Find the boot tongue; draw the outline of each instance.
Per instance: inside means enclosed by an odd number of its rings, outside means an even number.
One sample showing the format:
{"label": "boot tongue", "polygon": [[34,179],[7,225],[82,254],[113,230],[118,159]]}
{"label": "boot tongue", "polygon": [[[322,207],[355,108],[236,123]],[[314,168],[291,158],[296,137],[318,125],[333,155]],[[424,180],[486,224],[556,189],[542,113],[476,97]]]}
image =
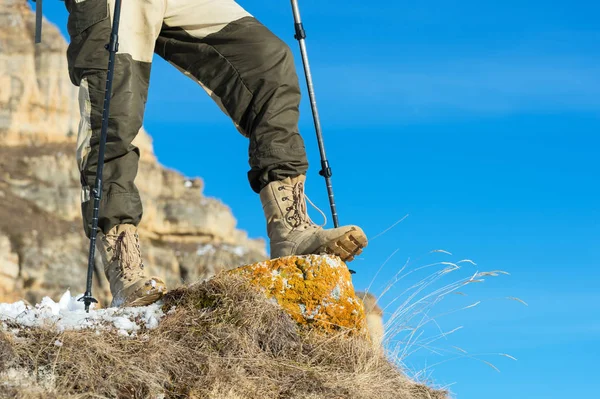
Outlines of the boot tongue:
{"label": "boot tongue", "polygon": [[292,190],[294,214],[293,213],[292,217],[294,221],[294,226],[298,227],[304,223],[309,223],[306,204],[304,197],[304,186],[302,182],[298,182],[298,183],[294,185]]}
{"label": "boot tongue", "polygon": [[[312,227],[322,227],[327,223],[327,219],[324,213],[306,196],[304,188],[304,181],[302,180],[293,185],[292,190],[293,207],[294,213],[292,216],[294,222],[293,224],[295,228],[305,225]],[[318,226],[312,220],[308,214],[307,205],[307,201],[323,216],[324,222],[322,225]]]}
{"label": "boot tongue", "polygon": [[117,241],[117,255],[123,270],[123,274],[129,277],[135,277],[138,273],[141,277],[141,271],[143,267],[142,263],[141,252],[137,235],[131,232],[123,232],[119,237]]}

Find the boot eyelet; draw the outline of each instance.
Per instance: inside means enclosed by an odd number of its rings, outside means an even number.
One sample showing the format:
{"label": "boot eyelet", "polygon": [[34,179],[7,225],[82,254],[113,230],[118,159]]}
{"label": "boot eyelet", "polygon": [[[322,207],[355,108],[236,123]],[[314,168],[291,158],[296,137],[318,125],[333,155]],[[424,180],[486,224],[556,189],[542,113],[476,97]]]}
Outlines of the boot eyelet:
{"label": "boot eyelet", "polygon": [[287,207],[286,210],[286,211],[290,211],[292,208],[291,207]]}
{"label": "boot eyelet", "polygon": [[285,187],[282,186],[278,187],[278,191],[282,191],[284,188]]}
{"label": "boot eyelet", "polygon": [[283,196],[282,201],[286,201],[290,199],[288,197],[284,197]]}

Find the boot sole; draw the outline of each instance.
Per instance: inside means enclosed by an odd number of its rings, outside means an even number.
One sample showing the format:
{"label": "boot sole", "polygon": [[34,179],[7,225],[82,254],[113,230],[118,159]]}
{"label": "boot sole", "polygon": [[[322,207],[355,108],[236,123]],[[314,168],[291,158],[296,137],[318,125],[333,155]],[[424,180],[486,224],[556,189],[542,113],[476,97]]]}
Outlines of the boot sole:
{"label": "boot sole", "polygon": [[164,292],[156,292],[134,300],[130,302],[123,305],[123,307],[138,307],[151,305],[159,300],[164,296]]}
{"label": "boot sole", "polygon": [[320,247],[317,251],[323,253],[339,256],[342,261],[349,262],[353,260],[356,256],[361,254],[363,250],[368,244],[366,235],[358,230],[352,230]]}

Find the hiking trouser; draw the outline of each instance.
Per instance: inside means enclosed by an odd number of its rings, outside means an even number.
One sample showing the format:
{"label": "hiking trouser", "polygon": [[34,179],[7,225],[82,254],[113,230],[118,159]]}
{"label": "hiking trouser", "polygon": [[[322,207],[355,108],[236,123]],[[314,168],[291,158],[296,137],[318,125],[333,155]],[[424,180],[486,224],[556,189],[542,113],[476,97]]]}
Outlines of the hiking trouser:
{"label": "hiking trouser", "polygon": [[[106,233],[116,225],[126,223],[138,225],[142,217],[142,204],[134,181],[137,174],[140,151],[132,142],[142,125],[153,54],[159,55],[202,86],[233,122],[239,131],[249,139],[249,180],[251,188],[257,193],[269,183],[305,173],[308,167],[304,144],[298,130],[300,91],[290,48],[233,0],[123,0],[119,30],[119,47],[116,59],[103,176],[103,191],[100,206],[99,228]],[[77,145],[77,161],[81,173],[82,191],[82,210],[85,233],[90,236],[93,205],[91,193],[95,183],[109,52],[104,47],[110,40],[114,0],[65,0],[69,12],[68,31],[71,39],[67,52],[70,76],[73,83],[80,87],[79,94],[81,117]]]}

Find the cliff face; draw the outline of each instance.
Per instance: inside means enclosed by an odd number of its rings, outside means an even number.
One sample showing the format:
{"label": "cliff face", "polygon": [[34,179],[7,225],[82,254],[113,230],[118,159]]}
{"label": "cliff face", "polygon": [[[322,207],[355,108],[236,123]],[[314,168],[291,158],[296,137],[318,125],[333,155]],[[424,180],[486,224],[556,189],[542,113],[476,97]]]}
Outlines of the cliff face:
{"label": "cliff face", "polygon": [[25,0],[3,0],[0,7],[0,141],[4,145],[18,145],[34,143],[61,142],[71,142],[77,129],[77,90],[70,82],[66,69],[67,62],[65,57],[66,43],[58,30],[45,21],[43,42],[34,47],[33,40],[35,18]]}
{"label": "cliff face", "polygon": [[[68,288],[83,292],[89,242],[83,234],[80,213],[80,188],[75,153],[76,132],[79,121],[77,90],[69,80],[65,55],[67,44],[58,30],[51,23],[44,22],[43,44],[34,45],[34,15],[24,0],[3,0],[0,4],[0,302],[24,298],[36,304],[44,295],[58,296]],[[265,242],[248,238],[246,233],[236,228],[236,220],[227,206],[216,200],[202,195],[203,183],[201,179],[188,179],[174,171],[163,168],[154,157],[151,139],[142,128],[135,143],[141,149],[142,157],[137,181],[144,204],[144,219],[140,228],[143,254],[150,273],[164,276],[171,286],[211,276],[219,270],[266,259]],[[95,297],[107,301],[107,284],[101,272],[97,274]]]}

